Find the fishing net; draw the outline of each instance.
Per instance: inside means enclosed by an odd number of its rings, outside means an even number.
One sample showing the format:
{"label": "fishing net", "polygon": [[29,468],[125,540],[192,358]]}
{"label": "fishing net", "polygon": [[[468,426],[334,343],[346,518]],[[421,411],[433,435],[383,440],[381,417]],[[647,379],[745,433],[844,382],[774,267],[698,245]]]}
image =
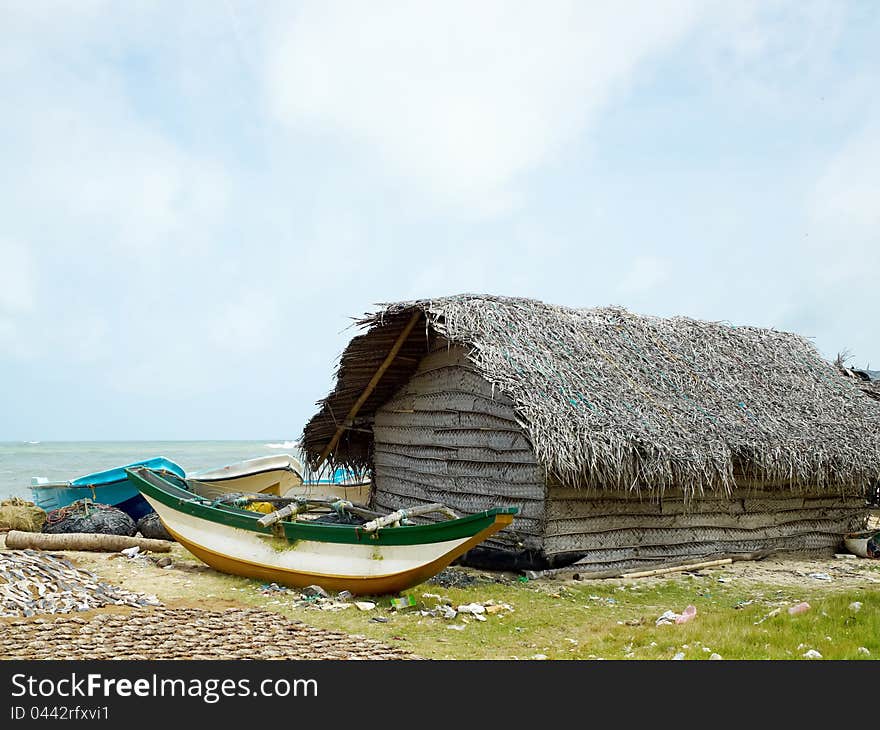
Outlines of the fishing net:
{"label": "fishing net", "polygon": [[30,532],[39,532],[46,519],[46,513],[32,502],[27,501],[16,497],[0,501],[0,531],[15,530]]}
{"label": "fishing net", "polygon": [[139,519],[136,526],[143,537],[153,539],[159,539],[173,541],[174,539],[167,530],[156,512],[151,512]]}
{"label": "fishing net", "polygon": [[49,512],[42,532],[54,534],[63,533],[92,533],[129,536],[134,536],[137,530],[134,520],[122,510],[111,506],[94,502],[89,499],[83,499],[72,503],[60,509]]}

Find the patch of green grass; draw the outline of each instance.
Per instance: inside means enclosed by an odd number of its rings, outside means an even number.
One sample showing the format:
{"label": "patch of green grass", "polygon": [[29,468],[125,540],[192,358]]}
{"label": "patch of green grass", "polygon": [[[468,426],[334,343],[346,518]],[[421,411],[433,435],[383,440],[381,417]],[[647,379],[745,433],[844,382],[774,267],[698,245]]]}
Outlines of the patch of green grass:
{"label": "patch of green grass", "polygon": [[[814,589],[795,590],[768,585],[728,586],[708,577],[688,580],[679,578],[646,586],[620,587],[605,584],[521,585],[482,584],[465,588],[444,590],[428,584],[409,591],[422,606],[433,606],[434,600],[420,598],[423,592],[440,593],[457,605],[491,599],[514,606],[513,613],[489,615],[484,623],[460,617],[452,620],[422,616],[417,608],[396,612],[390,609],[389,598],[378,598],[377,610],[328,612],[280,605],[271,608],[317,626],[363,635],[386,642],[399,642],[422,656],[434,658],[531,658],[539,654],[551,659],[668,659],[682,651],[687,659],[708,659],[713,651],[726,659],[800,659],[808,649],[817,649],[825,659],[860,659],[880,656],[880,591],[859,589],[831,592]],[[689,603],[697,606],[697,617],[687,624],[655,626],[656,618],[669,608],[679,614]],[[788,615],[787,607],[805,600],[811,604],[811,610],[802,615]],[[848,609],[853,600],[864,604],[858,613]],[[377,615],[388,619],[388,623],[374,623],[369,620]],[[465,625],[464,631],[451,630],[449,625]],[[782,609],[777,616],[764,618],[776,608]],[[869,649],[870,656],[859,652],[859,646]]]}
{"label": "patch of green grass", "polygon": [[[687,659],[708,659],[713,651],[726,659],[800,659],[809,648],[819,651],[825,659],[860,659],[880,657],[880,585],[869,582],[846,586],[834,584],[747,583],[719,570],[698,575],[674,574],[667,578],[625,581],[575,581],[547,580],[501,583],[487,581],[461,588],[444,588],[429,582],[405,592],[417,601],[417,607],[393,611],[389,596],[375,597],[376,609],[363,612],[354,607],[338,611],[323,611],[297,604],[298,592],[261,592],[261,582],[219,573],[204,567],[180,548],[172,553],[178,568],[165,571],[152,566],[140,567],[126,560],[82,555],[99,572],[130,589],[157,593],[164,602],[210,606],[232,602],[267,609],[321,628],[362,635],[390,644],[397,644],[430,659],[528,659],[540,654],[552,659],[669,659],[681,651]],[[451,620],[419,614],[437,604],[424,593],[439,594],[455,605],[492,600],[511,605],[514,611],[487,615],[484,623],[461,615]],[[687,624],[655,626],[655,620],[667,609],[680,614],[690,603],[697,607],[697,616]],[[810,602],[810,612],[791,616],[786,608],[802,601]],[[861,610],[853,613],[848,607],[854,600],[863,603]],[[372,622],[375,617],[387,618],[387,623]],[[450,625],[465,626],[461,631],[450,629]],[[869,650],[870,654],[859,653],[860,646]],[[873,572],[880,566],[864,565]]]}

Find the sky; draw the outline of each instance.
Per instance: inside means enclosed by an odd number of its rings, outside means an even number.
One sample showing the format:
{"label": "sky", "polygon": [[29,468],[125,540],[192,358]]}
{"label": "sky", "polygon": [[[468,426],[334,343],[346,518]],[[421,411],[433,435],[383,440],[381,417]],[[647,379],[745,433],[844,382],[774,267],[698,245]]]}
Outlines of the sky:
{"label": "sky", "polygon": [[827,359],[846,349],[853,365],[880,368],[880,5],[874,2],[812,1],[482,2],[137,2],[0,0],[0,440],[295,439],[332,385],[337,358],[352,335],[351,319],[385,302],[469,292],[521,296],[577,307],[618,305],[645,315],[684,316],[793,331],[808,337]]}

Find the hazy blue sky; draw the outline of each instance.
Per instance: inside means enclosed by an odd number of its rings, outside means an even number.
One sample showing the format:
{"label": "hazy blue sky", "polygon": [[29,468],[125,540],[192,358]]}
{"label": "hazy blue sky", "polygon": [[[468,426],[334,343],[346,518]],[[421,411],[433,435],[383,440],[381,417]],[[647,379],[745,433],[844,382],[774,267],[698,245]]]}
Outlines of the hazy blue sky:
{"label": "hazy blue sky", "polygon": [[0,1],[0,439],[295,438],[331,384],[336,358],[351,335],[349,320],[379,302],[471,291],[526,296],[574,306],[622,305],[638,313],[688,316],[795,331],[812,338],[825,357],[849,347],[857,364],[880,366],[880,4],[874,2],[474,2],[399,3]]}

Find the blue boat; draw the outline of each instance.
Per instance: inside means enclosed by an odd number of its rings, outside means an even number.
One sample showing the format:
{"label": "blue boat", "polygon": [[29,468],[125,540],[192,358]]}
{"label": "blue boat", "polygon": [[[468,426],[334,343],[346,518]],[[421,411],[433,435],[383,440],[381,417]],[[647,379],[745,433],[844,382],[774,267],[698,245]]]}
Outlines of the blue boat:
{"label": "blue boat", "polygon": [[136,521],[153,510],[126,476],[126,469],[144,466],[165,474],[172,474],[183,479],[185,475],[184,469],[177,464],[163,457],[156,457],[80,477],[71,481],[59,482],[42,481],[36,478],[30,488],[32,492],[34,503],[47,512],[64,507],[80,499],[88,498],[95,502],[110,505],[123,510]]}

